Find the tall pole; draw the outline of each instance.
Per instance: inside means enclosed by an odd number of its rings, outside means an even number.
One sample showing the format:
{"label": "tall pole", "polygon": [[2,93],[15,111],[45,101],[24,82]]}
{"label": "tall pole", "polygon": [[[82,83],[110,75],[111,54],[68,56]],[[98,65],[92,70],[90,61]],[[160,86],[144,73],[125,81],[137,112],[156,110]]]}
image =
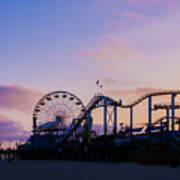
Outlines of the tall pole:
{"label": "tall pole", "polygon": [[151,132],[152,118],[152,98],[150,95],[148,98],[148,124],[149,132]]}
{"label": "tall pole", "polygon": [[90,134],[91,130],[92,122],[91,112],[88,112],[88,127],[87,131],[89,132],[87,132],[88,138],[88,143],[90,143]]}
{"label": "tall pole", "polygon": [[130,128],[131,134],[132,136],[133,124],[133,107],[131,105],[130,110]]}
{"label": "tall pole", "polygon": [[104,109],[104,135],[107,135],[107,106],[105,104]]}
{"label": "tall pole", "polygon": [[114,105],[114,135],[118,134],[117,133],[117,107],[118,106]]}
{"label": "tall pole", "polygon": [[172,128],[171,126],[172,131],[174,131],[174,127],[175,113],[175,98],[176,94],[172,93],[171,96],[171,110],[172,116],[171,114],[172,118]]}
{"label": "tall pole", "polygon": [[166,114],[167,126],[167,131],[169,131],[169,110],[170,109],[166,108]]}

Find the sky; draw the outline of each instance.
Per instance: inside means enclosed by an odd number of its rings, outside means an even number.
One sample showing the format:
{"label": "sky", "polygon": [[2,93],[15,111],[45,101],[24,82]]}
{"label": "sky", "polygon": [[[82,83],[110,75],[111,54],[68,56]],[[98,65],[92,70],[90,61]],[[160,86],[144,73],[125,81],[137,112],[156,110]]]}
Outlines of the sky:
{"label": "sky", "polygon": [[180,50],[180,38],[179,34],[180,30],[180,0],[75,0],[60,0],[31,0],[27,1],[21,0],[1,0],[0,3],[0,105],[0,140],[17,140],[29,136],[32,126],[32,115],[33,109],[37,101],[46,93],[56,90],[67,90],[77,95],[86,104],[97,91],[95,83],[98,78],[103,85],[103,93],[116,99],[123,99],[123,102],[128,103],[145,93],[156,90],[163,89],[172,89],[177,90],[180,86],[178,79],[180,75]]}

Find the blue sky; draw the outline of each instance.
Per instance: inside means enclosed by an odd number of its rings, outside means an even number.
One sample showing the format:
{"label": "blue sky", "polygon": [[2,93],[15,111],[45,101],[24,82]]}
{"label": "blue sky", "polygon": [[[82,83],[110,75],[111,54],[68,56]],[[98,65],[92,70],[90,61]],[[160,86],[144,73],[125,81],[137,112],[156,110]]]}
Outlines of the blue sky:
{"label": "blue sky", "polygon": [[[66,85],[69,81],[73,81],[78,79],[89,78],[94,80],[107,72],[97,72],[102,70],[96,69],[97,66],[102,66],[91,60],[86,57],[80,58],[75,55],[80,51],[84,51],[102,46],[99,42],[108,36],[120,36],[122,40],[127,46],[132,45],[144,52],[155,47],[152,41],[149,46],[145,44],[145,40],[150,41],[152,37],[148,38],[143,36],[139,39],[140,34],[143,31],[138,32],[138,28],[143,29],[153,22],[160,20],[172,13],[175,10],[168,7],[166,1],[155,3],[147,3],[148,1],[110,1],[99,0],[87,1],[80,0],[76,1],[59,1],[55,0],[51,1],[43,0],[36,1],[32,0],[31,1],[15,0],[17,1],[8,0],[0,2],[0,9],[1,13],[0,20],[0,34],[1,38],[0,47],[0,66],[2,82],[7,83],[20,83],[36,87],[42,84],[43,88],[52,83],[57,85],[56,77],[63,77],[62,84]],[[92,73],[81,70],[89,66],[93,66],[96,71]],[[163,45],[158,43],[156,48]],[[148,31],[143,34],[147,35]]]}
{"label": "blue sky", "polygon": [[[49,83],[54,82],[54,79],[58,76],[63,76],[63,79],[68,80],[68,75],[66,72],[69,68],[69,75],[73,69],[78,72],[78,61],[73,57],[78,48],[84,47],[88,47],[88,44],[92,42],[92,36],[97,36],[98,32],[97,24],[90,25],[91,18],[84,17],[85,12],[81,13],[78,9],[79,3],[66,3],[55,1],[52,3],[47,3],[51,1],[40,1],[36,4],[35,1],[24,2],[26,1],[5,1],[1,3],[1,10],[0,25],[2,28],[0,29],[1,41],[0,51],[1,53],[1,72],[5,83],[6,82],[16,82],[36,85],[46,78],[50,76]],[[93,28],[97,31],[93,33]],[[80,74],[76,73],[77,77]],[[99,29],[102,33],[101,27]],[[88,40],[88,43],[84,42]],[[82,7],[83,3],[81,3]]]}

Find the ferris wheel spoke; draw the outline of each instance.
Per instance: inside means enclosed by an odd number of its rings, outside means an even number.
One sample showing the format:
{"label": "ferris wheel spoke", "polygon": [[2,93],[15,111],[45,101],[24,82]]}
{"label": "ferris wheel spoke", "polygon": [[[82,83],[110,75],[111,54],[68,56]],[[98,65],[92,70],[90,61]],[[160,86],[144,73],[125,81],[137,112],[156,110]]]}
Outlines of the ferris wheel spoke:
{"label": "ferris wheel spoke", "polygon": [[[53,92],[43,97],[38,103],[35,108],[34,112],[35,112],[34,115],[37,127],[38,127],[46,123],[55,121],[57,116],[60,116],[62,119],[63,117],[63,124],[62,125],[67,127],[71,123],[74,118],[78,117],[84,107],[83,103],[81,102],[79,98],[72,94],[64,91],[55,91],[57,92]],[[38,109],[39,111],[36,112],[35,110]],[[57,127],[59,127],[59,126],[57,123]]]}

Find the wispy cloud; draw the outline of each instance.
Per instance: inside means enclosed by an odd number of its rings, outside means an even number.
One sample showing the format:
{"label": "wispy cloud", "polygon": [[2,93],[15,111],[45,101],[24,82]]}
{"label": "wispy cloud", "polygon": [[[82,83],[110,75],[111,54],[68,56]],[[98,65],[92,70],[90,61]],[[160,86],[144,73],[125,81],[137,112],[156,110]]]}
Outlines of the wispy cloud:
{"label": "wispy cloud", "polygon": [[39,91],[34,89],[29,88],[19,85],[0,85],[0,95],[1,99],[0,104],[1,111],[0,112],[0,140],[21,140],[26,139],[29,135],[32,129],[32,115],[33,109],[36,103],[43,94]]}
{"label": "wispy cloud", "polygon": [[111,78],[102,78],[102,81],[103,85],[107,85],[107,86],[111,85],[115,85],[115,84],[119,83],[119,81],[115,79]]}
{"label": "wispy cloud", "polygon": [[30,134],[28,131],[25,131],[20,123],[10,120],[5,116],[4,115],[0,115],[0,140],[2,141],[6,141],[10,140],[13,141],[22,140],[26,140]]}
{"label": "wispy cloud", "polygon": [[115,96],[141,96],[148,93],[158,91],[164,90],[162,89],[157,88],[145,87],[141,87],[139,88],[131,89],[115,90],[111,90],[107,91],[107,93]]}
{"label": "wispy cloud", "polygon": [[99,1],[109,3],[121,2],[122,4],[122,2],[134,4],[155,4],[159,3],[166,4],[173,4],[180,3],[179,0],[97,0]]}
{"label": "wispy cloud", "polygon": [[95,67],[99,67],[102,69],[100,70],[109,71],[115,71],[119,70],[119,67],[123,68],[127,61],[132,62],[138,55],[138,53],[135,48],[132,47],[122,42],[119,37],[115,37],[111,36],[113,37],[104,37],[100,39],[97,47],[78,51],[76,54],[79,58],[89,60],[87,61],[92,61],[97,64],[95,66]]}
{"label": "wispy cloud", "polygon": [[[117,87],[117,85],[122,86],[132,86],[134,85],[139,86],[141,83],[140,82],[136,80],[132,80],[131,78],[131,80],[125,79],[118,77],[111,78],[107,77],[103,77],[102,79],[101,77],[103,85],[108,86],[106,87],[113,86]],[[147,84],[147,82],[143,82],[143,84]],[[148,83],[150,83],[149,81]]]}
{"label": "wispy cloud", "polygon": [[36,90],[29,88],[24,87],[19,85],[0,85],[0,95],[1,99],[0,104],[1,109],[16,109],[25,112],[32,112],[32,110],[34,106],[38,99],[39,98],[42,96],[42,93]]}
{"label": "wispy cloud", "polygon": [[163,3],[164,4],[169,3],[173,4],[171,3],[179,3],[179,0],[120,0],[123,1],[129,2],[134,4],[145,3],[152,4],[153,3],[157,4],[158,3]]}
{"label": "wispy cloud", "polygon": [[123,11],[122,13],[123,17],[127,18],[128,19],[135,20],[139,20],[143,21],[146,20],[146,17],[142,14],[138,12],[130,11]]}
{"label": "wispy cloud", "polygon": [[112,61],[119,60],[123,58],[130,58],[137,54],[136,53],[135,50],[132,49],[123,44],[119,43],[115,43],[111,44],[103,45],[98,48],[91,49],[82,51],[79,51],[77,54],[78,56],[83,57],[89,58],[93,60],[102,61]]}
{"label": "wispy cloud", "polygon": [[[132,103],[140,97],[153,92],[162,91],[166,89],[161,88],[157,88],[141,86],[141,87],[129,89],[117,89],[119,88],[107,90],[104,92],[109,96],[114,98],[115,99],[119,100],[119,99],[123,100],[123,104],[128,104]],[[167,102],[168,100],[167,96],[159,98],[158,97],[153,99],[153,103]],[[144,112],[148,109],[146,109],[146,105],[143,103],[140,104],[141,113],[147,114]],[[140,117],[142,115],[140,114],[136,114]]]}

